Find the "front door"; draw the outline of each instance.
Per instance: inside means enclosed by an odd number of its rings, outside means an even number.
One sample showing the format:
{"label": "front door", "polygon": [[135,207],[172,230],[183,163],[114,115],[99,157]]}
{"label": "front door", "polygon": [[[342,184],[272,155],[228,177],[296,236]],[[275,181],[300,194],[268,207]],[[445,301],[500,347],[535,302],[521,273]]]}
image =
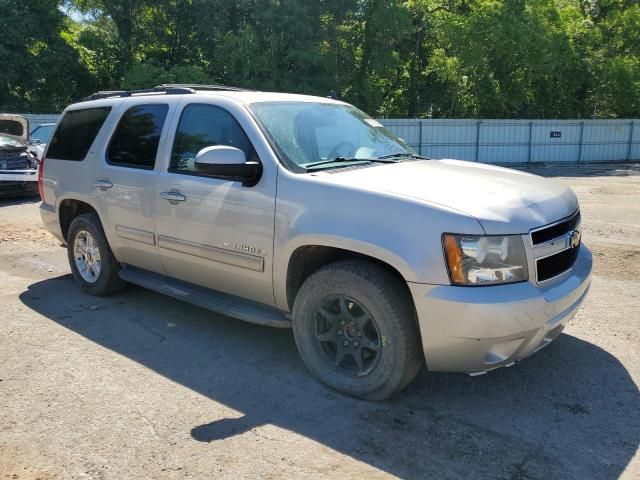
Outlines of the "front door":
{"label": "front door", "polygon": [[264,173],[258,184],[252,187],[245,187],[241,183],[207,177],[194,166],[195,155],[205,147],[216,145],[232,146],[244,151],[247,160],[260,160],[254,145],[257,134],[249,119],[240,112],[232,113],[234,106],[221,98],[217,104],[185,103],[175,121],[175,135],[167,163],[158,177],[156,207],[156,224],[160,255],[166,272],[170,276],[216,290],[273,305],[272,271],[274,220],[276,185],[276,168],[272,165],[264,165]]}

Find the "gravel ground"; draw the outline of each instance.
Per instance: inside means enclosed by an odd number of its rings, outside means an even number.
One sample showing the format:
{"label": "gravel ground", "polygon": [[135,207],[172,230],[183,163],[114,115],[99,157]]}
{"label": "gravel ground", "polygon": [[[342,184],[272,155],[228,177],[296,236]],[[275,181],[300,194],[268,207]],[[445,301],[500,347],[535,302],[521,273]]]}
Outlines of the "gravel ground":
{"label": "gravel ground", "polygon": [[640,166],[622,168],[604,167],[538,170],[572,186],[582,202],[585,243],[593,250],[595,261],[592,289],[582,309],[559,338],[545,350],[515,366],[480,377],[422,372],[416,382],[391,402],[376,404],[349,399],[326,389],[308,376],[297,354],[291,332],[264,328],[235,321],[133,286],[112,298],[94,298],[80,293],[69,274],[65,251],[41,227],[35,201],[0,201],[0,479],[269,478],[387,478],[482,478],[531,479],[640,478],[640,277]]}

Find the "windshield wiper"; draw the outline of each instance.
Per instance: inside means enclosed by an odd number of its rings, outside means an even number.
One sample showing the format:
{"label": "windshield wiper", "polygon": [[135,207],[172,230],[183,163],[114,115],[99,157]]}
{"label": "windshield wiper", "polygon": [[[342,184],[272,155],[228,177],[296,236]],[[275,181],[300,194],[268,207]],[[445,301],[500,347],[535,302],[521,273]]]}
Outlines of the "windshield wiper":
{"label": "windshield wiper", "polygon": [[431,160],[431,158],[415,154],[405,153],[394,153],[396,154],[385,155],[377,158],[377,160],[391,159],[395,158],[400,159],[405,158],[409,158],[423,160]]}
{"label": "windshield wiper", "polygon": [[397,163],[397,161],[390,158],[366,158],[344,157],[337,157],[330,160],[325,160],[308,164],[304,166],[307,170],[326,165],[337,163],[366,162],[367,163]]}

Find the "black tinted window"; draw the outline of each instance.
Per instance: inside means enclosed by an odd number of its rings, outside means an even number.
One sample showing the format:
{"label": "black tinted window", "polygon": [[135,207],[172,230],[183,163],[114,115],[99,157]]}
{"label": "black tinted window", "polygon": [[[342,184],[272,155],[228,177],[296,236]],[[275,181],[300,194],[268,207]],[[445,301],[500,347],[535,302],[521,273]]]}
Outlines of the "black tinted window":
{"label": "black tinted window", "polygon": [[168,110],[168,105],[154,104],[152,105],[141,105],[130,108],[122,117],[112,137],[107,153],[107,162],[111,164],[136,168],[150,169],[154,168],[160,137]]}
{"label": "black tinted window", "polygon": [[55,159],[79,161],[84,159],[104,122],[111,111],[111,107],[103,107],[80,110],[68,111],[64,116],[56,130],[51,140],[49,148],[47,152],[47,157]]}
{"label": "black tinted window", "polygon": [[189,105],[183,110],[175,138],[171,160],[170,171],[180,173],[197,174],[198,172],[194,164],[195,157],[199,151],[206,147],[218,145],[231,146],[242,150],[248,160],[255,160],[257,156],[250,141],[239,124],[231,114],[222,108],[209,105]]}

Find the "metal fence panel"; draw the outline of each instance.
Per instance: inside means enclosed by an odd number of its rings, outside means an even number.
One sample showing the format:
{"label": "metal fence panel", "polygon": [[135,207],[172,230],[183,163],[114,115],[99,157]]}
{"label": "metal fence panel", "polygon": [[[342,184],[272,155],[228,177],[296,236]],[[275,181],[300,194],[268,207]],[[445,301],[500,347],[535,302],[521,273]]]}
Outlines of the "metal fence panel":
{"label": "metal fence panel", "polygon": [[630,122],[630,138],[631,140],[627,158],[630,159],[640,159],[640,122],[636,121]]}
{"label": "metal fence panel", "polygon": [[41,124],[46,123],[55,123],[59,115],[55,114],[20,114],[25,117],[29,120],[30,128],[32,129]]}
{"label": "metal fence panel", "polygon": [[627,159],[630,135],[631,131],[631,122],[628,121],[623,123],[601,123],[585,124],[584,131],[583,161],[618,161]]}
{"label": "metal fence panel", "polygon": [[419,153],[436,158],[452,158],[490,163],[565,162],[588,162],[640,160],[640,122],[636,120],[461,120],[435,119],[424,120],[408,119],[380,119],[382,123],[394,133],[404,139]]}
{"label": "metal fence panel", "polygon": [[[435,158],[450,158],[491,163],[566,162],[640,161],[640,119],[604,120],[491,120],[459,119],[380,119],[381,123],[420,153]],[[25,114],[33,128],[39,124],[56,122],[58,114]]]}

